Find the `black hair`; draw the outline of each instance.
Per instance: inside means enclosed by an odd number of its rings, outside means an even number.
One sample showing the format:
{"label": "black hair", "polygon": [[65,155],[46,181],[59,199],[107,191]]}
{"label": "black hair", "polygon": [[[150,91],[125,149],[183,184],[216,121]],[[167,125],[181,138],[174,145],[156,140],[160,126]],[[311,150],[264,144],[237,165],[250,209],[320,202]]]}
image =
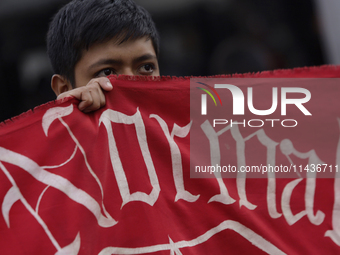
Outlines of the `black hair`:
{"label": "black hair", "polygon": [[73,0],[58,11],[52,20],[47,35],[47,50],[54,72],[61,75],[71,82],[73,87],[75,82],[74,71],[75,66],[82,56],[82,52],[95,43],[105,42],[113,38],[117,38],[119,44],[130,39],[136,39],[147,36],[152,40],[152,44],[157,56],[159,52],[159,36],[154,23],[149,13],[143,8],[137,5],[131,0]]}

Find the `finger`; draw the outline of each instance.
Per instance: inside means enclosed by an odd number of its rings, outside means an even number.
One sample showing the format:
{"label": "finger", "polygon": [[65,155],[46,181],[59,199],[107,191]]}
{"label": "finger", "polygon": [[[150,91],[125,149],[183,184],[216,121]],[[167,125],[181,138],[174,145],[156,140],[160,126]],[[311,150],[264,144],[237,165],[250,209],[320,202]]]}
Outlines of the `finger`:
{"label": "finger", "polygon": [[74,97],[79,100],[81,100],[82,94],[82,93],[87,90],[83,88],[85,87],[79,87],[81,88],[72,89],[74,90],[67,91],[61,94],[57,97],[57,99],[61,99],[67,97]]}
{"label": "finger", "polygon": [[92,98],[92,102],[91,106],[90,104],[82,111],[87,112],[91,112],[97,110],[103,106],[103,104],[102,99],[100,94],[104,93],[102,92],[100,88],[99,91],[90,91],[90,93]]}
{"label": "finger", "polygon": [[106,102],[104,93],[102,89],[109,90],[113,88],[108,78],[104,77],[99,78],[91,80],[86,86],[80,87],[63,93],[58,96],[57,99],[61,99],[63,98],[72,96],[81,101],[78,106],[79,110],[85,112],[89,112],[97,110],[105,105]]}
{"label": "finger", "polygon": [[101,107],[105,106],[106,102],[104,92],[103,93],[102,89],[98,88],[99,91],[98,91],[100,106]]}
{"label": "finger", "polygon": [[91,112],[99,109],[104,106],[105,106],[106,101],[105,100],[105,96],[102,90],[98,85],[97,87],[87,91],[89,93],[84,93],[84,97],[81,98],[82,101],[86,101],[87,102],[82,104],[80,109],[84,112]]}
{"label": "finger", "polygon": [[86,111],[92,107],[94,101],[93,96],[91,92],[92,91],[86,90],[79,94],[80,99],[79,97],[80,102],[81,101],[78,106],[78,109],[81,111]]}
{"label": "finger", "polygon": [[88,91],[90,91],[92,96],[93,104],[86,109],[86,113],[89,109],[89,111],[93,111],[105,106],[106,102],[104,93],[100,84],[101,81],[101,83],[105,82],[105,80],[109,81],[106,77],[105,79],[97,80],[95,80],[90,83],[86,86]]}
{"label": "finger", "polygon": [[113,89],[113,87],[109,79],[105,77],[100,77],[102,78],[98,78],[97,81],[101,88],[106,91],[109,91]]}
{"label": "finger", "polygon": [[87,85],[88,89],[91,93],[93,101],[93,106],[90,106],[94,109],[92,110],[96,110],[105,105],[105,96],[103,91],[99,84],[100,83],[96,83],[98,82]]}
{"label": "finger", "polygon": [[66,97],[75,97],[69,93],[71,92],[69,91],[59,94],[59,96],[57,96],[57,100],[62,99]]}

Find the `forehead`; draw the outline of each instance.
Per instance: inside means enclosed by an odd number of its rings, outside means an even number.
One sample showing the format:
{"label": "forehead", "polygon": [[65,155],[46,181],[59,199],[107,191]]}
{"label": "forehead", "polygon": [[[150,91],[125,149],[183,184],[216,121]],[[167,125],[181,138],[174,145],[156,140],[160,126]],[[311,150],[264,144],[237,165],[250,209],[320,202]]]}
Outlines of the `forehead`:
{"label": "forehead", "polygon": [[110,58],[122,61],[127,62],[143,55],[147,54],[156,55],[152,42],[152,40],[147,37],[144,37],[136,39],[130,39],[121,43],[115,38],[105,42],[101,43],[96,43],[92,45],[86,50],[83,51],[81,59],[78,62],[76,66],[83,65],[87,65],[95,62],[103,58]]}

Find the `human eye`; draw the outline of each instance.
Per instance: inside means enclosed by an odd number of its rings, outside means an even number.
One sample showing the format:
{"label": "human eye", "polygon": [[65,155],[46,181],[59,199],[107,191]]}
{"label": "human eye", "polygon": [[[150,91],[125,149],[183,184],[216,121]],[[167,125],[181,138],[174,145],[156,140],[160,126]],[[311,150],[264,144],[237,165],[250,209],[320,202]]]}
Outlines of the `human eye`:
{"label": "human eye", "polygon": [[155,70],[156,68],[154,64],[150,63],[146,64],[145,64],[140,67],[138,71],[139,71],[140,74],[144,75],[148,75],[152,74]]}
{"label": "human eye", "polygon": [[96,77],[104,77],[108,76],[112,74],[116,74],[115,70],[111,68],[106,68],[104,69],[103,69],[100,71],[96,73]]}

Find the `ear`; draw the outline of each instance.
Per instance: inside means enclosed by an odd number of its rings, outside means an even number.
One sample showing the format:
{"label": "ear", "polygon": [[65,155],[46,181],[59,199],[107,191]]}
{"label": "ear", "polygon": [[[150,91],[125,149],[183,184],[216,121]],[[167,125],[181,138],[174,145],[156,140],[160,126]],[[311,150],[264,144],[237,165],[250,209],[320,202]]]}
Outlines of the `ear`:
{"label": "ear", "polygon": [[55,94],[58,96],[62,93],[73,89],[71,84],[67,79],[62,76],[58,74],[56,74],[52,76],[51,83],[51,87]]}

